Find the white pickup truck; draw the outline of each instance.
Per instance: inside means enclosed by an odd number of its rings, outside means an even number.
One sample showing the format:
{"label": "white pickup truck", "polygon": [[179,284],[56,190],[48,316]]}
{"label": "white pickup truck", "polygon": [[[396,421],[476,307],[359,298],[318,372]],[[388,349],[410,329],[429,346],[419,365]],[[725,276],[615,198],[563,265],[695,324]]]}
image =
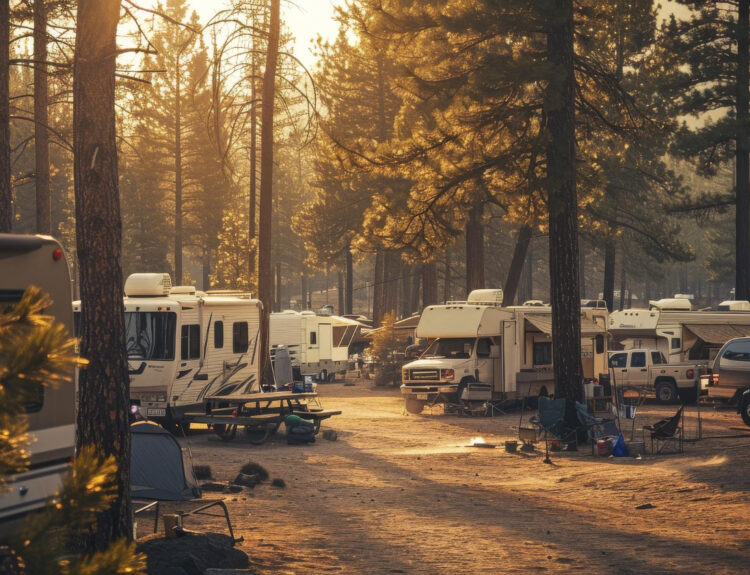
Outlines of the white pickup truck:
{"label": "white pickup truck", "polygon": [[687,404],[696,401],[698,393],[703,394],[707,391],[701,387],[701,375],[707,373],[707,366],[700,364],[668,364],[662,352],[648,349],[632,349],[625,351],[611,352],[609,358],[609,367],[610,377],[618,387],[639,387],[654,390],[658,400],[663,403],[674,403],[679,398]]}

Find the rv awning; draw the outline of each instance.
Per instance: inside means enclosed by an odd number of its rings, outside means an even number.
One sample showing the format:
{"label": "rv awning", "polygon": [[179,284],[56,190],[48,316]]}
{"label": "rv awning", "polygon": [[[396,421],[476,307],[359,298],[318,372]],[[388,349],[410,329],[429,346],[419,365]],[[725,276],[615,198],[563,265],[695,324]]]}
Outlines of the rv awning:
{"label": "rv awning", "polygon": [[742,325],[716,324],[708,324],[704,325],[696,324],[685,324],[685,328],[689,330],[698,338],[709,344],[722,345],[727,341],[734,338],[750,334],[750,326]]}
{"label": "rv awning", "polygon": [[[551,336],[551,315],[527,315],[525,320],[535,328],[546,335]],[[589,337],[605,333],[605,328],[599,325],[590,319],[583,317],[581,319],[581,337]]]}

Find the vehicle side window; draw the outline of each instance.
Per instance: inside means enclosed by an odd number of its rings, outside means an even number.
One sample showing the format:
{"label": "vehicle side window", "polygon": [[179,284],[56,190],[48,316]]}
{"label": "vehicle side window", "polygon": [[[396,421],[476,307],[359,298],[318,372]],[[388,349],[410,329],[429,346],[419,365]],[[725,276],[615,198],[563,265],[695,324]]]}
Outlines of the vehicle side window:
{"label": "vehicle side window", "polygon": [[544,365],[552,365],[552,342],[534,342],[533,347],[533,366]]}
{"label": "vehicle side window", "polygon": [[750,340],[741,340],[728,344],[722,355],[722,359],[733,361],[739,361],[750,362]]}
{"label": "vehicle side window", "polygon": [[249,343],[248,334],[248,322],[233,322],[233,353],[247,353]]}
{"label": "vehicle side window", "polygon": [[476,353],[478,358],[488,358],[490,355],[490,348],[492,343],[489,338],[482,338],[478,340]]}
{"label": "vehicle side window", "polygon": [[317,333],[315,332],[310,332],[310,345],[316,345],[317,341]]}
{"label": "vehicle side window", "polygon": [[636,352],[631,354],[631,367],[646,367],[646,352]]}
{"label": "vehicle side window", "polygon": [[627,367],[627,353],[618,353],[611,356],[609,362],[609,368],[623,368]]}
{"label": "vehicle side window", "polygon": [[223,321],[216,321],[214,324],[214,347],[217,349],[223,348],[224,338],[224,330]]}
{"label": "vehicle side window", "polygon": [[681,338],[672,338],[671,343],[671,349],[680,349],[681,347]]}
{"label": "vehicle side window", "polygon": [[665,364],[666,362],[664,357],[662,353],[658,351],[653,351],[651,352],[652,364],[654,365],[658,365]]}
{"label": "vehicle side window", "polygon": [[189,325],[183,325],[181,329],[181,359],[196,359],[200,357],[200,325],[196,324]]}

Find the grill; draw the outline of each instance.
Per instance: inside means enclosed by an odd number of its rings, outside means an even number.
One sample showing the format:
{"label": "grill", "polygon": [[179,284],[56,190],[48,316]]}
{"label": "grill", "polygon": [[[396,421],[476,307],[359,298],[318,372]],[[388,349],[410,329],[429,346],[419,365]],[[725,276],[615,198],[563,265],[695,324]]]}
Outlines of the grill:
{"label": "grill", "polygon": [[410,372],[410,379],[415,381],[438,380],[439,378],[439,371],[436,369],[412,369]]}

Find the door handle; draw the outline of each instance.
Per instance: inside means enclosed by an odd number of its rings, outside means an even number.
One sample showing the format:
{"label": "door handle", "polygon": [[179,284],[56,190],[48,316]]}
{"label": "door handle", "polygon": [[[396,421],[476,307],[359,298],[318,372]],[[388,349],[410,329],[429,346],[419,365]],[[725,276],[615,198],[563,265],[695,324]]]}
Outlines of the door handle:
{"label": "door handle", "polygon": [[647,370],[647,368],[643,368],[642,367],[641,372],[646,372]]}
{"label": "door handle", "polygon": [[623,369],[622,372],[623,373],[627,373],[627,369]]}

